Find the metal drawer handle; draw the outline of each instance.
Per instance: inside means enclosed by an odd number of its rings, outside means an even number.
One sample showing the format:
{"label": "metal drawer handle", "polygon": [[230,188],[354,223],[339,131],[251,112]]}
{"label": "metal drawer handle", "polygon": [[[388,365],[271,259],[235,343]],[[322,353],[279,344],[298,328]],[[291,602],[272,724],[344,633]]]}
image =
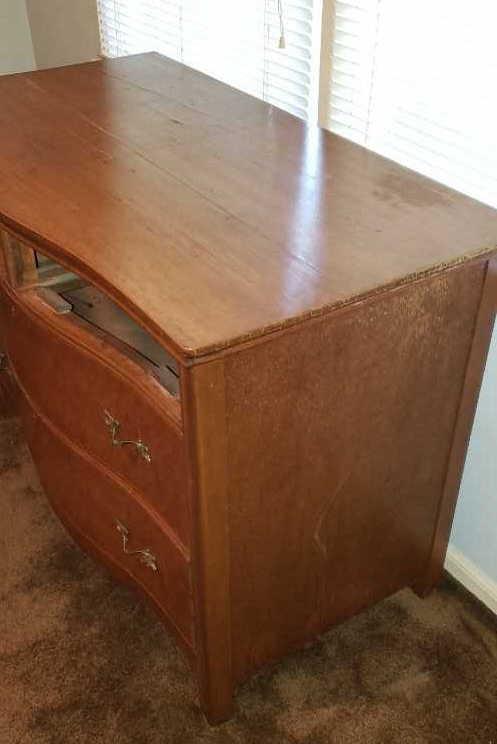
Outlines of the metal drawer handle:
{"label": "metal drawer handle", "polygon": [[105,424],[110,431],[112,444],[114,446],[120,446],[129,445],[134,446],[143,459],[150,463],[152,459],[151,452],[148,446],[140,440],[136,441],[130,440],[123,440],[118,437],[120,429],[120,422],[115,419],[109,412],[105,410],[104,415]]}
{"label": "metal drawer handle", "polygon": [[128,528],[118,519],[116,519],[116,528],[122,538],[122,547],[123,553],[129,556],[137,556],[142,563],[153,571],[157,572],[159,571],[156,557],[149,548],[132,550],[128,549],[129,533]]}

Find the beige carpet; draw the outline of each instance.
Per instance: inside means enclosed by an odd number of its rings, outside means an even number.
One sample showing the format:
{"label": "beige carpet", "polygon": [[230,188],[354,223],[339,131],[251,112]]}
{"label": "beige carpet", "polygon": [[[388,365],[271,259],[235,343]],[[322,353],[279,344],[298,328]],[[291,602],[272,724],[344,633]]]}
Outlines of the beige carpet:
{"label": "beige carpet", "polygon": [[401,593],[327,634],[315,645],[260,674],[238,692],[236,717],[218,728],[209,728],[199,711],[192,679],[185,661],[154,616],[129,591],[117,585],[72,543],[48,508],[16,423],[0,422],[0,744],[79,744],[83,742],[114,744],[161,744],[199,742],[207,744],[296,744],[436,744],[497,744],[497,621],[449,581],[427,600],[419,600],[409,590]]}

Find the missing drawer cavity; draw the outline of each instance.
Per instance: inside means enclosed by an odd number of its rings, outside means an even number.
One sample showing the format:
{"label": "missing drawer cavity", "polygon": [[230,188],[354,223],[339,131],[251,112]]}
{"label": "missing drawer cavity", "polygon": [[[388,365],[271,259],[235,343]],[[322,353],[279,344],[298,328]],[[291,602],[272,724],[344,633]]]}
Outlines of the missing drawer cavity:
{"label": "missing drawer cavity", "polygon": [[72,306],[72,312],[87,322],[130,346],[133,350],[153,364],[157,369],[157,375],[164,386],[175,396],[179,396],[179,375],[176,361],[139,325],[117,305],[91,284],[66,290],[61,293],[62,298]]}
{"label": "missing drawer cavity", "polygon": [[59,314],[73,314],[88,324],[129,347],[137,354],[152,365],[156,376],[162,385],[175,397],[180,397],[179,374],[177,362],[153,337],[114,302],[98,289],[74,273],[67,270],[52,259],[36,251],[35,260],[37,279],[34,283],[42,297]]}

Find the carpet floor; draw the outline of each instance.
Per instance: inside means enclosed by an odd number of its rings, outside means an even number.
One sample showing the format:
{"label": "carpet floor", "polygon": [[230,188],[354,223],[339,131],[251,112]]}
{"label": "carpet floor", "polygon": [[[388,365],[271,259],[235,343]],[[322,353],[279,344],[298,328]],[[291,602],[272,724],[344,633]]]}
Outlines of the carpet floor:
{"label": "carpet floor", "polygon": [[187,744],[195,742],[206,744],[497,744],[497,620],[449,579],[425,601],[404,590],[323,636],[315,645],[260,673],[239,691],[235,718],[216,728],[209,728],[198,709],[194,685],[186,662],[151,611],[141,605],[128,590],[116,584],[73,544],[49,509],[16,422],[0,422],[0,744]]}

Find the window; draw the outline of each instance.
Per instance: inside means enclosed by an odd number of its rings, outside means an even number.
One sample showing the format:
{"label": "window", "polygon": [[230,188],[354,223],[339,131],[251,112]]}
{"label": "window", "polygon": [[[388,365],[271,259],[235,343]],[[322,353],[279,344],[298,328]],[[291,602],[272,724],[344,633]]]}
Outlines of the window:
{"label": "window", "polygon": [[[497,6],[494,0],[416,0],[98,0],[103,51],[110,56],[156,50],[313,122],[317,119],[319,89],[320,124],[409,167],[497,207],[497,93],[497,56],[494,52]],[[279,48],[282,24],[287,47]]]}
{"label": "window", "polygon": [[336,0],[327,4],[324,18],[321,117],[323,125],[394,160],[483,201],[497,206],[497,56],[495,52],[495,36],[497,25],[497,5],[494,0],[396,0]]}
{"label": "window", "polygon": [[316,119],[319,54],[320,8],[317,0],[98,0],[103,53],[109,56],[115,56],[155,50],[274,104],[303,118]]}

